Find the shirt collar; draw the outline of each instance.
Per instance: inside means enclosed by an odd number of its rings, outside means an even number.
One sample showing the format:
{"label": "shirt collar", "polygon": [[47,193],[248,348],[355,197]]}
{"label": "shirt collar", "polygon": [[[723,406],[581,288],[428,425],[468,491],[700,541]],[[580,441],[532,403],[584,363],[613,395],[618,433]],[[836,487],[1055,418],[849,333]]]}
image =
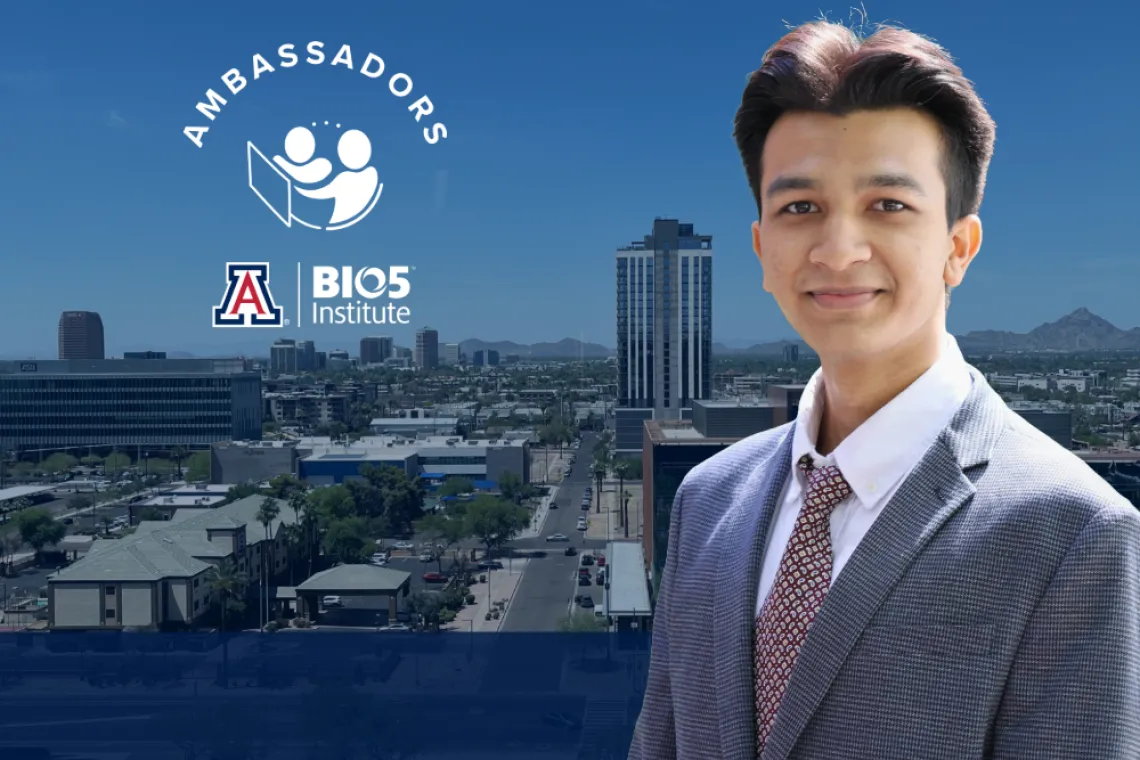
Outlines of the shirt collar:
{"label": "shirt collar", "polygon": [[889,493],[919,462],[964,401],[972,388],[973,378],[955,339],[947,333],[939,359],[924,374],[854,431],[827,457],[820,456],[816,447],[824,402],[822,373],[818,370],[808,382],[801,397],[793,438],[793,464],[805,454],[810,454],[818,466],[833,465],[838,467],[850,485],[859,502],[867,509],[876,509],[885,494]]}

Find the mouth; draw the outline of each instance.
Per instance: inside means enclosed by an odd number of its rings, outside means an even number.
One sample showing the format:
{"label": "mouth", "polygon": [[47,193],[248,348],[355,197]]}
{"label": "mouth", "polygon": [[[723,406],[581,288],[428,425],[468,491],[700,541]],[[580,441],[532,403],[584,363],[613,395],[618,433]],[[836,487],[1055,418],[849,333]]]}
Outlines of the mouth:
{"label": "mouth", "polygon": [[817,305],[823,308],[831,310],[838,310],[858,308],[868,304],[885,291],[879,289],[861,288],[831,288],[822,290],[810,291],[808,294]]}

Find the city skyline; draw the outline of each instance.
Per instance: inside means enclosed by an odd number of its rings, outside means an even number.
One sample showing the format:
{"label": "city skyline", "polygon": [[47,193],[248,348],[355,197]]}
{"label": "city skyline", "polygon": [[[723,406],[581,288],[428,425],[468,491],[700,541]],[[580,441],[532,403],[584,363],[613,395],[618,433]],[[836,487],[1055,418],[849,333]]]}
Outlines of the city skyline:
{"label": "city skyline", "polygon": [[[198,346],[246,339],[212,332],[205,316],[221,297],[223,264],[260,254],[276,265],[414,265],[412,325],[391,333],[407,345],[416,325],[431,324],[444,335],[534,342],[569,337],[614,346],[611,252],[645,233],[654,216],[683,218],[718,239],[717,340],[790,338],[792,331],[762,288],[747,230],[756,213],[730,134],[744,78],[790,21],[817,17],[818,6],[793,2],[780,8],[708,7],[696,15],[665,2],[607,8],[607,25],[597,25],[590,13],[556,20],[565,33],[552,38],[542,32],[554,19],[521,4],[451,10],[445,29],[426,8],[353,8],[298,24],[295,13],[228,8],[186,16],[143,4],[121,4],[127,14],[77,6],[63,25],[45,7],[18,6],[6,13],[10,26],[36,31],[9,41],[0,60],[0,92],[32,117],[10,120],[8,178],[23,190],[9,199],[5,248],[38,265],[11,268],[0,318],[26,327],[6,340],[2,353],[46,355],[55,341],[53,321],[65,309],[100,312],[113,350],[160,345]],[[986,240],[949,313],[953,333],[988,328],[1022,331],[1085,303],[1116,324],[1133,324],[1131,283],[1140,266],[1132,250],[1140,234],[1127,200],[1136,153],[1136,101],[1122,97],[1137,54],[1122,27],[1106,26],[1093,75],[1040,47],[1053,32],[1050,13],[1021,15],[984,5],[922,10],[889,1],[871,9],[872,20],[891,19],[934,37],[954,53],[994,112],[999,138],[982,211]],[[368,219],[336,234],[285,228],[248,189],[245,141],[277,146],[294,121],[330,117],[367,125],[386,189]],[[430,96],[450,134],[429,146],[399,101],[356,72],[324,65],[278,70],[231,97],[200,149],[184,137],[183,127],[204,120],[193,106],[229,67],[250,71],[250,56],[314,39],[378,54]],[[664,61],[642,55],[629,39],[670,37],[683,25],[687,39]],[[352,346],[366,331],[332,327],[287,336]],[[1094,116],[1058,119],[1054,92],[1067,92],[1066,112]],[[46,262],[63,275],[42,287]],[[656,114],[628,107],[631,91]],[[1030,59],[1036,76],[1010,78]],[[61,176],[78,190],[59,193]]]}

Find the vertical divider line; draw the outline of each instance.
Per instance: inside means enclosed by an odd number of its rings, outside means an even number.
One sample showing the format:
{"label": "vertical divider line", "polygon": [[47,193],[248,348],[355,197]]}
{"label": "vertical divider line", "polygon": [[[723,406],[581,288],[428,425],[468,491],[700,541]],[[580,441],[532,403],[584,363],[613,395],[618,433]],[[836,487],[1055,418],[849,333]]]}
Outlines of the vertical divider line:
{"label": "vertical divider line", "polygon": [[301,262],[298,261],[297,266],[297,325],[299,328],[302,324],[301,299],[301,291],[302,287],[301,280]]}

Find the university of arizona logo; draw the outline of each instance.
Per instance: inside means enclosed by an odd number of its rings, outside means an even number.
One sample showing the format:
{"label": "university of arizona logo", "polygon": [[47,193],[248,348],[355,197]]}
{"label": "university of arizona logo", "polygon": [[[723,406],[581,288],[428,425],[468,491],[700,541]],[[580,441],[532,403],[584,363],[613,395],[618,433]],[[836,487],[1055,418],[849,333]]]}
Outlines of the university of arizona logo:
{"label": "university of arizona logo", "polygon": [[283,310],[275,302],[269,288],[269,263],[227,263],[226,268],[227,289],[220,304],[213,308],[213,326],[218,327],[279,327],[289,323],[283,317]]}

